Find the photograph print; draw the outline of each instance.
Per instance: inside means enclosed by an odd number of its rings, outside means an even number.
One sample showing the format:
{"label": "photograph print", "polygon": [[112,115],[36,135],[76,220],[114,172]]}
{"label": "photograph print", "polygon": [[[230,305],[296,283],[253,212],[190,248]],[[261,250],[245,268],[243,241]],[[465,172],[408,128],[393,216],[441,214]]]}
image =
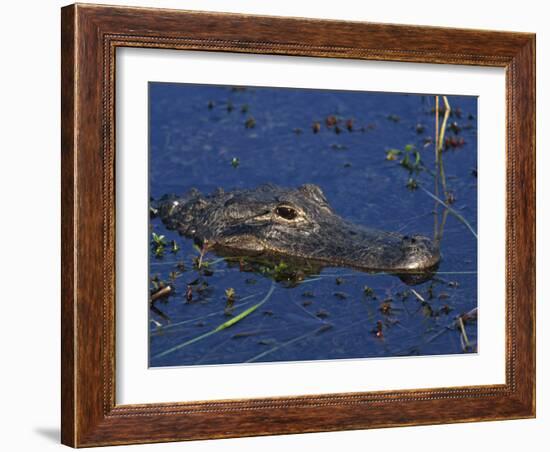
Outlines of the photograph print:
{"label": "photograph print", "polygon": [[148,87],[149,117],[149,276],[149,367],[220,365],[478,353],[477,288],[477,164],[478,160],[477,97],[427,93],[401,93],[150,82]]}

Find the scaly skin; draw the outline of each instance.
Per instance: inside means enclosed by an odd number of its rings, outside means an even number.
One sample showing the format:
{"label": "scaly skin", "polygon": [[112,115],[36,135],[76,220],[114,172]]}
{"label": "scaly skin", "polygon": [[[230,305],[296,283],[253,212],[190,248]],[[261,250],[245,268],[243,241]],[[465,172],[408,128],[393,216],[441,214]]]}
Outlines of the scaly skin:
{"label": "scaly skin", "polygon": [[407,236],[396,233],[382,231],[354,224],[342,218],[334,212],[319,186],[308,183],[295,189],[266,184],[253,189],[236,190],[228,192],[220,190],[206,197],[194,189],[183,197],[165,196],[157,203],[156,210],[167,228],[176,230],[182,235],[193,238],[199,244],[206,240],[210,249],[250,256],[274,254],[318,262],[325,265],[351,267],[365,271],[380,271],[398,273],[418,273],[427,272],[436,268],[440,260],[439,248],[429,239],[422,236]]}

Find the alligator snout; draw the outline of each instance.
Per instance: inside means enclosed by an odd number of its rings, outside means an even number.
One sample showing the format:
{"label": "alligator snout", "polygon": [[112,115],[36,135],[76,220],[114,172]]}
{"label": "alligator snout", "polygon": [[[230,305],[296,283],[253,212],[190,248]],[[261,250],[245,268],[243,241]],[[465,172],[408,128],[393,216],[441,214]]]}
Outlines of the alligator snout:
{"label": "alligator snout", "polygon": [[433,268],[439,263],[440,257],[439,248],[429,238],[419,235],[409,236],[405,235],[402,239],[403,261],[403,269],[408,271],[423,270]]}
{"label": "alligator snout", "polygon": [[[357,268],[367,271],[379,271],[395,273],[414,273],[427,272],[435,268],[440,260],[439,247],[427,237],[419,235],[404,235],[365,227],[348,222],[333,214],[332,220],[320,224],[320,228],[315,235],[316,250],[307,251],[307,245],[303,242],[299,246],[303,251],[303,256],[309,255],[329,263]],[[331,243],[331,246],[323,246],[327,243]]]}

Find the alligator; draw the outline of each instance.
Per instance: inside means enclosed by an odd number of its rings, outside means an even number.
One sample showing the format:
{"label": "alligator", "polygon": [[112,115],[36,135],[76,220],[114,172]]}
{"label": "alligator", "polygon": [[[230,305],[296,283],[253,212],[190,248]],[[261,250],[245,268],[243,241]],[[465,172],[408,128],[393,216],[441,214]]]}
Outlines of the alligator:
{"label": "alligator", "polygon": [[[401,275],[430,273],[436,269],[441,258],[438,245],[426,237],[419,235],[404,235],[394,232],[387,232],[355,224],[342,218],[333,210],[319,185],[306,184],[296,188],[286,188],[271,184],[265,184],[253,189],[239,189],[225,192],[222,188],[207,197],[194,188],[183,196],[167,195],[151,205],[152,216],[159,216],[168,229],[177,230],[181,235],[192,238],[201,246],[205,245],[222,255],[265,256],[275,255],[331,266],[348,267],[368,272],[386,272]],[[419,279],[412,278],[408,282],[418,283]]]}

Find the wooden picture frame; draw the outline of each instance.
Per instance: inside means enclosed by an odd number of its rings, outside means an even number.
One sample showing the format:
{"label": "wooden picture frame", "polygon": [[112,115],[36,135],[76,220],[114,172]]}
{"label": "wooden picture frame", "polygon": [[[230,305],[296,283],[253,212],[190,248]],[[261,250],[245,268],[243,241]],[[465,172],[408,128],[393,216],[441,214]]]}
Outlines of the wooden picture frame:
{"label": "wooden picture frame", "polygon": [[[62,8],[62,399],[62,443],[75,447],[186,440],[464,422],[535,417],[535,34],[458,29],[150,9],[85,5],[76,4]],[[119,47],[138,47],[339,58],[502,67],[506,70],[506,383],[501,385],[458,387],[200,402],[175,401],[171,403],[123,406],[115,404],[115,133],[115,50]]]}

